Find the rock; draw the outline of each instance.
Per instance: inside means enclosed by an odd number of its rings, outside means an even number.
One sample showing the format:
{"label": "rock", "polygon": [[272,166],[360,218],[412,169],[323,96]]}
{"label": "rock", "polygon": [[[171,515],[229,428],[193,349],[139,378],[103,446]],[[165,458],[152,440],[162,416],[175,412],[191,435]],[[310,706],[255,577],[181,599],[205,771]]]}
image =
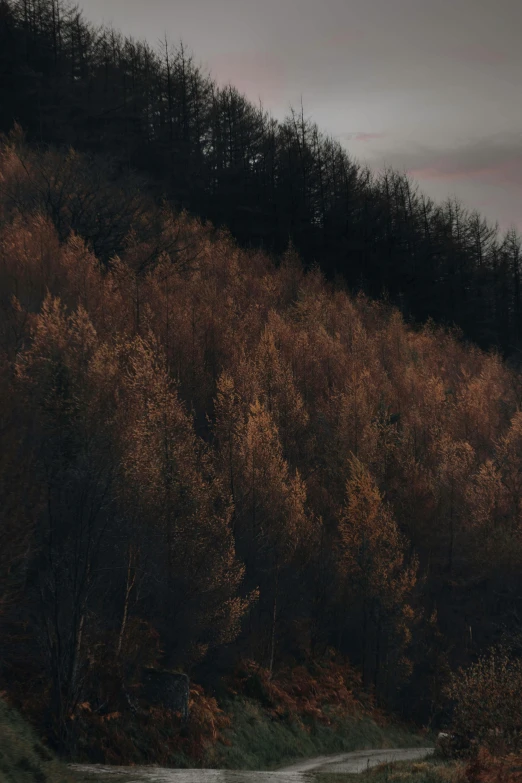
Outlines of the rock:
{"label": "rock", "polygon": [[190,684],[188,676],[183,673],[148,668],[143,670],[143,695],[147,701],[156,706],[161,706],[174,712],[180,712],[184,723],[188,720],[189,712],[189,696]]}

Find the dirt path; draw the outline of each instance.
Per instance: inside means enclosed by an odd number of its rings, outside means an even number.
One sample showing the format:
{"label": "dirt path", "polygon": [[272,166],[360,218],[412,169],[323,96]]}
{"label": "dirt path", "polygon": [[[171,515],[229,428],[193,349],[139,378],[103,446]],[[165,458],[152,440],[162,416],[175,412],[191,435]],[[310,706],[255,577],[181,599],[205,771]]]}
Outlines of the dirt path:
{"label": "dirt path", "polygon": [[433,752],[433,748],[418,748],[356,751],[356,752],[317,757],[277,770],[257,772],[253,771],[198,769],[183,770],[154,767],[118,767],[95,765],[71,765],[71,768],[82,775],[81,779],[95,783],[107,783],[111,781],[125,783],[313,783],[315,772],[327,773],[346,772],[361,772],[370,767],[383,763],[396,760],[411,760],[422,759]]}
{"label": "dirt path", "polygon": [[433,753],[433,748],[426,747],[425,748],[387,749],[367,750],[313,758],[285,768],[279,771],[284,773],[293,772],[302,773],[312,771],[333,772],[357,773],[380,764],[392,761],[420,760]]}

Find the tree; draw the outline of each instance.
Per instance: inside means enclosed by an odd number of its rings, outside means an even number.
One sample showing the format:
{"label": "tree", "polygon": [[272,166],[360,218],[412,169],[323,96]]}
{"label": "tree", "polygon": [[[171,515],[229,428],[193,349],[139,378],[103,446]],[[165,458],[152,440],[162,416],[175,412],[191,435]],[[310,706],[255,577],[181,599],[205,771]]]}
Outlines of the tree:
{"label": "tree", "polygon": [[454,567],[455,545],[465,510],[465,490],[473,466],[474,450],[466,441],[456,442],[445,436],[436,445],[440,455],[438,461],[438,512],[447,533],[447,568],[451,576]]}
{"label": "tree", "polygon": [[256,398],[246,413],[230,376],[223,373],[218,384],[215,433],[217,438],[218,462],[234,503],[234,528],[238,549],[245,561],[249,583],[253,587],[259,585],[261,589],[259,613],[272,603],[267,659],[271,671],[275,652],[276,627],[281,615],[280,599],[286,567],[292,563],[298,552],[306,548],[310,534],[310,521],[305,507],[306,491],[298,471],[292,474],[283,455],[277,427],[267,408]]}
{"label": "tree", "polygon": [[521,738],[520,703],[522,696],[522,660],[512,655],[509,650],[499,647],[491,649],[471,665],[452,674],[446,693],[453,706],[453,726],[455,731],[469,738],[473,738],[492,751],[519,751]]}
{"label": "tree", "polygon": [[149,618],[156,618],[162,636],[166,661],[169,665],[201,659],[211,646],[233,640],[239,629],[239,622],[248,605],[248,600],[241,600],[237,594],[244,570],[236,558],[231,526],[231,510],[218,478],[214,475],[203,445],[195,436],[192,425],[165,370],[165,358],[158,342],[152,335],[146,340],[139,337],[121,348],[120,360],[123,365],[122,400],[119,417],[122,458],[122,511],[132,521],[130,543],[141,548],[143,564],[147,560]]}
{"label": "tree", "polygon": [[339,537],[340,541],[339,562],[340,575],[347,589],[347,601],[356,601],[361,608],[361,658],[364,682],[369,683],[372,672],[375,685],[379,684],[383,669],[387,672],[390,652],[400,664],[402,655],[410,639],[409,626],[413,619],[413,611],[408,601],[416,582],[417,563],[414,558],[409,566],[405,561],[406,543],[368,470],[355,456],[350,459],[350,476],[346,484],[346,504],[341,512],[339,520]]}
{"label": "tree", "polygon": [[39,487],[43,502],[38,508],[30,584],[35,601],[32,608],[34,622],[46,655],[46,664],[52,685],[51,707],[56,739],[65,748],[69,742],[70,717],[81,697],[85,672],[83,642],[94,591],[100,576],[100,564],[112,515],[110,492],[115,472],[114,454],[109,436],[111,411],[110,390],[114,373],[110,371],[109,357],[99,352],[96,333],[85,311],[81,308],[67,316],[59,300],[48,296],[34,322],[31,347],[17,358],[18,391],[31,413],[26,425],[35,444],[35,464],[34,481]]}

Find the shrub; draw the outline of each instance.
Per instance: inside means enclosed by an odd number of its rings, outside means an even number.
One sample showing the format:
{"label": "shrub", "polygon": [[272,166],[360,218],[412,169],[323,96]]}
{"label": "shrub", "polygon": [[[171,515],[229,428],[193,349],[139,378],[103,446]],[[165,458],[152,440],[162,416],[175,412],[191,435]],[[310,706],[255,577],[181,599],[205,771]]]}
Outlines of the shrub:
{"label": "shrub", "polygon": [[493,648],[467,669],[458,671],[451,676],[447,690],[447,694],[454,703],[453,720],[453,728],[456,734],[474,738],[482,746],[497,755],[509,751],[518,749],[521,739],[522,720],[520,706],[522,702],[522,659],[510,655],[508,651],[502,648]]}

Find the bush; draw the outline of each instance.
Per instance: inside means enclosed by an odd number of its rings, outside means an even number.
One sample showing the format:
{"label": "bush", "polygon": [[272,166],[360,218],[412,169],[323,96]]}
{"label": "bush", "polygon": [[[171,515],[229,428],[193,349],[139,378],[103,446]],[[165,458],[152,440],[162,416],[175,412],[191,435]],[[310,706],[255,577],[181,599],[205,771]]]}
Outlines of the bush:
{"label": "bush", "polygon": [[520,733],[522,726],[522,720],[520,706],[522,702],[522,659],[510,655],[508,651],[502,648],[494,648],[466,670],[461,669],[452,675],[446,693],[454,703],[453,722],[453,729],[455,733],[475,740],[491,752],[498,755],[509,751],[518,750],[521,740]]}

